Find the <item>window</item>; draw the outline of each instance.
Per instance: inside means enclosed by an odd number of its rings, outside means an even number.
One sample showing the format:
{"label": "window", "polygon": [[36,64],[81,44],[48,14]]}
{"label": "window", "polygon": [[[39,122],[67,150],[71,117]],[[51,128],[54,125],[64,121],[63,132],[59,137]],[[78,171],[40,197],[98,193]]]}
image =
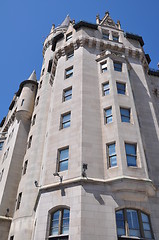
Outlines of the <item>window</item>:
{"label": "window", "polygon": [[74,51],[69,52],[66,56],[66,60],[72,59],[74,55]]}
{"label": "window", "polygon": [[0,171],[0,181],[1,183],[2,179],[4,173],[4,169],[3,168],[1,173]]}
{"label": "window", "polygon": [[36,117],[36,113],[33,117],[32,124],[32,126],[35,125]]}
{"label": "window", "polygon": [[51,216],[50,230],[49,239],[54,240],[67,240],[68,238],[69,230],[69,226],[70,210],[65,208],[66,209],[60,209],[53,213]]}
{"label": "window", "polygon": [[4,142],[0,142],[0,152],[3,148],[3,146]]}
{"label": "window", "polygon": [[108,108],[104,110],[105,118],[105,123],[107,124],[112,122],[112,107]]}
{"label": "window", "polygon": [[64,128],[70,127],[71,115],[70,111],[69,113],[68,113],[61,115],[61,126],[62,130]]}
{"label": "window", "polygon": [[122,122],[126,122],[130,123],[130,109],[122,108],[120,108],[121,120]]}
{"label": "window", "polygon": [[68,166],[69,154],[69,148],[67,147],[58,151],[58,170],[59,172],[63,171],[68,170]]}
{"label": "window", "polygon": [[120,72],[122,72],[122,63],[116,62],[114,62],[114,70]]}
{"label": "window", "polygon": [[53,59],[49,60],[48,66],[48,70],[47,70],[50,74],[52,67]]}
{"label": "window", "polygon": [[73,66],[65,70],[65,77],[66,79],[71,77],[72,75],[73,77]]}
{"label": "window", "polygon": [[14,240],[14,236],[12,236],[11,235],[10,240]]}
{"label": "window", "polygon": [[109,82],[105,83],[102,84],[103,94],[104,96],[108,95],[110,91]]}
{"label": "window", "polygon": [[21,106],[23,106],[25,99],[22,99],[21,104]]}
{"label": "window", "polygon": [[116,154],[115,143],[111,143],[113,144],[108,144],[107,147],[107,154],[108,162],[108,166],[111,167],[117,166],[117,159]]}
{"label": "window", "polygon": [[121,83],[117,82],[116,84],[117,88],[117,93],[119,94],[121,94],[125,95],[126,91],[126,87],[125,83]]}
{"label": "window", "polygon": [[30,136],[28,143],[28,150],[31,146],[32,140],[32,136]]}
{"label": "window", "polygon": [[107,62],[103,62],[102,64],[101,62],[101,72],[103,73],[107,71]]}
{"label": "window", "polygon": [[19,193],[17,201],[17,205],[16,209],[17,211],[20,207],[21,200],[22,196],[22,192],[20,193]]}
{"label": "window", "polygon": [[39,90],[42,86],[42,81],[43,83],[42,79],[39,84]]}
{"label": "window", "polygon": [[109,34],[110,33],[106,32],[101,33],[103,34],[103,39],[109,40]]}
{"label": "window", "polygon": [[[116,215],[117,233],[118,237],[124,236],[127,237],[137,237],[140,239],[153,239],[153,235],[149,216],[145,213],[139,210],[129,209],[121,209],[123,210],[116,211]],[[119,238],[117,239],[121,239],[123,238]],[[137,238],[132,238],[135,239]]]}
{"label": "window", "polygon": [[136,144],[133,144],[125,143],[126,156],[127,160],[127,165],[130,166],[137,166],[136,159],[137,161],[136,148],[137,147]]}
{"label": "window", "polygon": [[41,76],[43,76],[45,71],[45,68],[43,68],[42,71]]}
{"label": "window", "polygon": [[36,107],[39,103],[39,95],[36,100],[35,106],[36,104]]}
{"label": "window", "polygon": [[72,87],[68,88],[63,90],[63,101],[67,101],[71,99],[72,99]]}
{"label": "window", "polygon": [[118,42],[119,42],[119,36],[117,35],[113,35],[113,41]]}
{"label": "window", "polygon": [[8,157],[9,147],[4,154],[3,157],[3,161]]}
{"label": "window", "polygon": [[67,34],[66,35],[66,41],[70,40],[72,37],[72,32],[71,32]]}
{"label": "window", "polygon": [[27,159],[24,163],[23,171],[23,175],[27,174],[26,173],[27,168],[28,164],[28,160]]}

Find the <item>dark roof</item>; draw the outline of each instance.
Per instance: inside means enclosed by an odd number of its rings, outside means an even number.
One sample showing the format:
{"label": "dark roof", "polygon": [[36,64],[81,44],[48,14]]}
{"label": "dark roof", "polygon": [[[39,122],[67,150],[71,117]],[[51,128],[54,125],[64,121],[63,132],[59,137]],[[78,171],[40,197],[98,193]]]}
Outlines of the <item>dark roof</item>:
{"label": "dark roof", "polygon": [[64,33],[61,32],[53,38],[52,43],[52,51],[55,51],[56,45],[57,42],[64,37]]}
{"label": "dark roof", "polygon": [[13,100],[10,105],[9,108],[9,110],[12,110],[14,106],[15,102],[15,100]]}
{"label": "dark roof", "polygon": [[140,45],[143,46],[144,44],[143,38],[141,36],[131,33],[126,32],[125,35],[126,38],[129,38],[134,40],[139,41]]}
{"label": "dark roof", "polygon": [[5,121],[6,117],[4,117],[1,122],[0,125],[0,127],[2,127]]}
{"label": "dark roof", "polygon": [[97,30],[98,29],[98,25],[96,24],[89,23],[84,21],[81,21],[79,22],[74,25],[74,29],[76,30],[82,27],[85,27]]}
{"label": "dark roof", "polygon": [[148,72],[149,75],[155,76],[159,77],[159,70],[152,69],[150,68]]}
{"label": "dark roof", "polygon": [[18,90],[15,94],[17,95],[15,96],[20,96],[22,89],[25,84],[31,84],[29,83],[33,84],[38,85],[38,82],[37,82],[33,80],[27,80],[23,81],[20,85]]}

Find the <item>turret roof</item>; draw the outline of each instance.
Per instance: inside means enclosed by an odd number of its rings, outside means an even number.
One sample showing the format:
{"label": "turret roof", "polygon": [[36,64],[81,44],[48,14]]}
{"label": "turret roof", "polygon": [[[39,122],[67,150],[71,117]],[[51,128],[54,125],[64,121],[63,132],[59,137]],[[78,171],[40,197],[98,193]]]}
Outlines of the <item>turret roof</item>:
{"label": "turret roof", "polygon": [[37,81],[36,73],[35,69],[31,74],[29,78],[28,79],[28,80]]}

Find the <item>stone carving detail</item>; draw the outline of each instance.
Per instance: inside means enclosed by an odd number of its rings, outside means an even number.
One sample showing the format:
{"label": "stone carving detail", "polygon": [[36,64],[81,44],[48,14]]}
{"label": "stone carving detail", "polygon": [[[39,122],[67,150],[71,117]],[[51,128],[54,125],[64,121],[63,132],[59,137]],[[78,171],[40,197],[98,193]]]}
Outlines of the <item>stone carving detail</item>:
{"label": "stone carving detail", "polygon": [[109,12],[106,12],[104,18],[101,20],[98,21],[100,22],[99,25],[104,26],[112,26],[116,28],[119,28],[119,24],[120,23],[116,24],[115,23],[112,19],[109,14]]}

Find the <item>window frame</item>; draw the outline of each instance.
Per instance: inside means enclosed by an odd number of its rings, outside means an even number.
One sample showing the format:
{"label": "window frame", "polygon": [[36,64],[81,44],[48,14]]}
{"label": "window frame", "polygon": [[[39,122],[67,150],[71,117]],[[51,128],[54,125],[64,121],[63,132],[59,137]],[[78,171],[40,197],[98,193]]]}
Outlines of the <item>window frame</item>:
{"label": "window frame", "polygon": [[[69,170],[68,169],[69,155],[69,146],[68,146],[58,149],[57,156],[57,172],[61,172]],[[64,150],[68,150],[68,152],[67,156],[68,154],[67,158],[62,158],[61,160],[61,155],[62,151],[66,151]],[[63,164],[60,164],[64,162],[67,162],[67,168],[63,170],[61,170],[61,165]]]}
{"label": "window frame", "polygon": [[[123,64],[121,62],[117,61],[113,61],[114,71],[121,72],[122,72],[122,66]],[[120,68],[119,66],[120,64]]]}
{"label": "window frame", "polygon": [[4,141],[0,141],[0,151],[4,150],[3,149],[4,143]]}
{"label": "window frame", "polygon": [[[70,217],[70,208],[66,207],[60,207],[62,208],[57,208],[49,214],[50,216],[49,222],[50,222],[49,230],[49,234],[48,239],[52,240],[69,239],[69,233]],[[66,225],[68,228],[68,233],[63,234],[62,231],[63,226],[64,226],[63,222],[64,218],[63,219],[64,213],[65,210],[69,212],[69,216],[66,218],[64,219],[68,219],[68,224]],[[58,226],[56,227],[58,231],[58,234],[56,235],[51,234],[53,233],[52,231],[53,227],[52,222],[54,221],[56,221],[52,219],[54,219],[54,214],[58,213],[56,212],[59,212],[59,216],[56,220],[58,222]]]}
{"label": "window frame", "polygon": [[29,138],[28,145],[28,149],[32,147],[31,146],[33,137],[32,134]]}
{"label": "window frame", "polygon": [[[73,76],[73,66],[70,67],[66,69],[65,70],[65,79],[67,79]],[[70,71],[72,72],[69,72]]]}
{"label": "window frame", "polygon": [[66,41],[68,41],[73,38],[73,34],[74,33],[70,32],[66,34]]}
{"label": "window frame", "polygon": [[24,163],[23,170],[23,175],[25,175],[27,170],[28,165],[28,161],[27,159]]}
{"label": "window frame", "polygon": [[[107,72],[108,68],[107,65],[107,61],[104,61],[100,63],[101,74],[102,73],[103,73]],[[105,67],[102,66],[107,66]]]}
{"label": "window frame", "polygon": [[66,61],[71,60],[74,56],[74,50],[70,51],[66,54]]}
{"label": "window frame", "polygon": [[[137,153],[137,143],[125,142],[125,151],[127,163],[128,168],[129,167],[136,167],[134,168],[138,167],[138,163],[137,162],[138,158]],[[135,147],[135,154],[131,154],[127,153],[126,146],[126,145],[130,145]],[[128,157],[133,157],[135,160],[135,165],[131,165],[127,162],[130,162],[128,161]]]}
{"label": "window frame", "polygon": [[[117,94],[124,95],[126,95],[126,83],[116,81]],[[123,85],[124,87],[124,92],[123,89],[118,87],[119,85]],[[121,93],[122,91],[124,93]],[[120,90],[121,92],[119,92]]]}
{"label": "window frame", "polygon": [[[112,143],[107,143],[106,146],[107,162],[108,169],[109,168],[117,167],[117,159],[116,146],[116,142],[110,142]],[[109,147],[111,146],[114,145],[115,150],[115,154],[110,154],[110,150]],[[114,157],[116,157],[116,165],[113,166],[111,159]]]}
{"label": "window frame", "polygon": [[[121,122],[127,123],[131,123],[131,108],[121,107],[120,106],[120,110]],[[128,111],[128,115],[125,114],[121,111],[124,110],[124,111],[127,110]],[[124,117],[126,119],[128,119],[128,121],[124,121]]]}
{"label": "window frame", "polygon": [[[66,102],[72,99],[72,86],[69,87],[65,89],[63,89],[63,93],[62,100],[64,102]],[[66,94],[65,96],[66,92],[70,91],[71,89],[71,93],[67,95]],[[68,99],[66,98],[71,97]]]}
{"label": "window frame", "polygon": [[[60,129],[64,129],[70,127],[71,125],[71,111],[67,112],[63,114],[61,114],[61,120]],[[64,120],[64,116],[65,118],[66,116],[70,116],[70,118],[68,120]],[[70,124],[68,126],[66,125],[65,127],[65,124]]]}
{"label": "window frame", "polygon": [[[113,121],[112,106],[105,108],[104,111],[104,123],[105,125],[108,124],[112,123]],[[108,116],[106,112],[107,110],[111,110],[111,114],[109,115]],[[111,120],[109,123],[109,119],[111,119]]]}
{"label": "window frame", "polygon": [[32,121],[32,126],[34,126],[35,125],[36,117],[38,115],[34,114]]}
{"label": "window frame", "polygon": [[[104,83],[102,83],[102,92],[103,96],[106,96],[110,94],[110,88],[109,81],[108,81]],[[104,85],[105,86],[108,85],[108,88],[106,89],[104,89]],[[108,93],[107,94],[107,92],[108,92]]]}
{"label": "window frame", "polygon": [[[150,229],[149,231],[152,237],[153,238],[149,238],[149,240],[154,240],[154,234],[153,236],[152,226],[151,222],[150,215],[143,211],[139,209],[131,208],[121,208],[123,209],[119,209],[115,211],[116,219],[116,223],[117,235],[118,239],[126,239],[128,237],[132,239],[136,239],[136,237],[138,237],[138,239],[147,239],[147,237],[145,235],[144,231],[144,227],[143,227],[145,222],[142,219],[142,214],[146,215],[148,219],[148,222]],[[137,213],[137,217],[139,226],[139,230],[138,228],[140,235],[140,236],[141,237],[129,235],[129,230],[130,230],[127,217],[127,211],[130,210],[137,212],[135,213]],[[121,211],[123,212],[123,219],[125,235],[118,235],[117,217],[117,212],[118,212]],[[135,228],[134,229],[135,231]]]}
{"label": "window frame", "polygon": [[22,192],[21,191],[18,195],[17,201],[16,210],[18,210],[20,208],[22,196]]}

